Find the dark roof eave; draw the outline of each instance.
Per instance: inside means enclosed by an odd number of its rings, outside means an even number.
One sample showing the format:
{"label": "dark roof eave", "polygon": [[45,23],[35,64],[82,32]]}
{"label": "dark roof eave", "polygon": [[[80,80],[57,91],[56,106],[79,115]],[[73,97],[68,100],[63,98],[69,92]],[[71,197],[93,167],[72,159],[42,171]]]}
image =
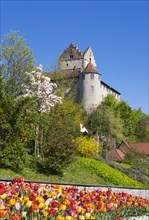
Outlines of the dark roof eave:
{"label": "dark roof eave", "polygon": [[101,84],[103,84],[107,87],[115,92],[120,95],[122,94],[116,90],[115,89],[111,87],[107,84],[102,81],[101,80]]}

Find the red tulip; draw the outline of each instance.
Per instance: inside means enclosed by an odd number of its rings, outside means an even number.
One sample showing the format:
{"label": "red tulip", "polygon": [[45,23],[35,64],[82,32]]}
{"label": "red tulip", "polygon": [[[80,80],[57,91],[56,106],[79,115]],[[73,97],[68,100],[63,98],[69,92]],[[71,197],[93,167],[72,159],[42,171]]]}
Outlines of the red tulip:
{"label": "red tulip", "polygon": [[13,216],[12,215],[11,220],[20,220],[21,219],[20,216]]}

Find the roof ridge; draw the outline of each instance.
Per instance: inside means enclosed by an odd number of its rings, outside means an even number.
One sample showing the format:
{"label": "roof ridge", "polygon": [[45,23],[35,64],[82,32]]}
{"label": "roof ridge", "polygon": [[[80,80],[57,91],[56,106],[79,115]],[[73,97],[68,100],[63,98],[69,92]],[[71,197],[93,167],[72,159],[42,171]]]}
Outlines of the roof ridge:
{"label": "roof ridge", "polygon": [[91,61],[89,61],[89,62],[85,68],[82,72],[85,73],[85,72],[88,73],[97,73],[95,66],[93,65]]}
{"label": "roof ridge", "polygon": [[116,149],[115,149],[118,155],[121,159],[123,159],[120,154],[119,151],[123,154],[125,155],[124,152],[120,151],[122,150]]}

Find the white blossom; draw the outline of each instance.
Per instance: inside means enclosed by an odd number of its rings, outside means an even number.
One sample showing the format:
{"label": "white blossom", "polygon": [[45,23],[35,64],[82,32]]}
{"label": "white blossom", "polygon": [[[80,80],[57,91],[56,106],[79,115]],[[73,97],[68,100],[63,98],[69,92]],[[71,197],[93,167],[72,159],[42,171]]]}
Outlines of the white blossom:
{"label": "white blossom", "polygon": [[[51,107],[54,107],[56,103],[61,103],[61,97],[56,96],[54,93],[57,87],[58,86],[54,83],[52,83],[51,84],[50,79],[48,76],[44,76],[42,72],[37,70],[38,71],[33,71],[30,73],[26,73],[25,82],[22,86],[23,93],[22,97],[35,97],[37,98],[38,106],[38,112],[43,113],[41,112],[46,112],[50,111]],[[41,68],[42,66],[43,65],[38,66]]]}

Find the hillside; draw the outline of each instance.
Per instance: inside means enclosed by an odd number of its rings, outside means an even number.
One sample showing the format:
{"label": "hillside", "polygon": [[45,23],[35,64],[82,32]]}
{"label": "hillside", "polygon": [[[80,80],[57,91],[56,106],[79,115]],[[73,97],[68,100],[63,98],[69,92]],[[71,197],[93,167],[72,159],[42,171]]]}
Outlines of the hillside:
{"label": "hillside", "polygon": [[50,175],[48,176],[34,172],[34,171],[29,169],[25,169],[22,173],[16,173],[10,170],[2,169],[0,169],[0,178],[5,178],[10,179],[20,177],[26,178],[24,179],[28,180],[33,180],[46,181],[58,183],[59,182],[67,183],[86,184],[110,185],[120,186],[135,187],[146,187],[148,186],[144,184],[132,179],[126,175],[104,163],[105,162],[98,161],[91,159],[83,158],[79,158],[68,167],[63,170],[64,171],[64,175],[62,177],[58,176]]}

